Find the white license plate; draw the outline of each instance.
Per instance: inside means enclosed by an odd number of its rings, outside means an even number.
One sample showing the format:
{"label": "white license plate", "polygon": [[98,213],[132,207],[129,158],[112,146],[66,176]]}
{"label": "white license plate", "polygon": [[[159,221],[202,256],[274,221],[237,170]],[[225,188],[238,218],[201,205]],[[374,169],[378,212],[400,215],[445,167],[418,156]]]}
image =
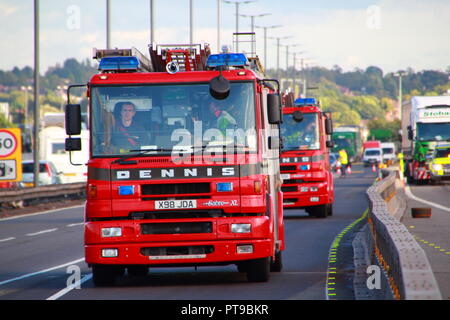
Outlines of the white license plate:
{"label": "white license plate", "polygon": [[165,200],[161,201],[155,201],[155,209],[158,210],[162,210],[181,209],[186,209],[197,208],[197,204],[196,200]]}

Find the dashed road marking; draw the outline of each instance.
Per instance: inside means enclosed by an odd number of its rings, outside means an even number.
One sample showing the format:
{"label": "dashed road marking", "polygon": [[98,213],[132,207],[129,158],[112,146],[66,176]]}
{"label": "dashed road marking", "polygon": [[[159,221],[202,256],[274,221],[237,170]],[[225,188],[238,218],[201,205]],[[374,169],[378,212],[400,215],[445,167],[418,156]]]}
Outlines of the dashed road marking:
{"label": "dashed road marking", "polygon": [[29,233],[25,235],[29,236],[34,236],[47,233],[53,232],[59,229],[57,228],[52,228],[54,229],[49,229],[40,231],[33,233]]}

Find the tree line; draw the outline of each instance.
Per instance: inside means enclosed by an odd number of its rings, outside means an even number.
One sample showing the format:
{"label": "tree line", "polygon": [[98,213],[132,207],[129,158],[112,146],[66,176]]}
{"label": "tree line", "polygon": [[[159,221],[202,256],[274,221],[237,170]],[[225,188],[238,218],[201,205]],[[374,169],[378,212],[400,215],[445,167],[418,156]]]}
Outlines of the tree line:
{"label": "tree line", "polygon": [[[387,121],[385,115],[393,112],[397,104],[399,84],[398,78],[392,73],[384,73],[382,69],[375,66],[345,72],[337,65],[330,69],[322,67],[311,67],[299,71],[292,68],[281,71],[280,76],[285,79],[302,79],[306,77],[308,82],[308,87],[313,86],[314,90],[309,90],[307,95],[317,97],[321,102],[322,108],[333,113],[333,119],[336,125],[359,124],[366,119],[369,123],[369,127],[385,127],[395,133],[400,126],[398,121]],[[41,82],[40,103],[44,112],[61,110],[66,101],[64,94],[67,85],[85,83],[97,72],[96,64],[87,59],[81,61],[71,58],[50,68],[40,77]],[[20,68],[16,67],[9,71],[0,71],[0,102],[8,102],[10,106],[10,112],[14,115],[12,123],[8,122],[4,115],[0,114],[0,127],[13,126],[24,122],[25,113],[31,114],[34,103],[32,89],[27,92],[26,88],[33,84],[33,69],[29,67]],[[407,100],[414,95],[441,95],[446,93],[450,88],[449,76],[450,72],[450,66],[446,72],[432,70],[416,71],[408,68],[402,78],[403,99]],[[269,77],[276,77],[277,71],[272,69],[266,72]],[[87,106],[85,98],[81,104]]]}

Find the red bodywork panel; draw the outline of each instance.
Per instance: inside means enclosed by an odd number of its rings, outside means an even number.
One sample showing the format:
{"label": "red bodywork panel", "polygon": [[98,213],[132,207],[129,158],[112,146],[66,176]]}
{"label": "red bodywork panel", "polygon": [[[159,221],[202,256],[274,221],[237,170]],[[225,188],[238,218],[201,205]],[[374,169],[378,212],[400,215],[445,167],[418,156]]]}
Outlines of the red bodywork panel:
{"label": "red bodywork panel", "polygon": [[328,149],[326,146],[327,136],[325,132],[325,117],[319,107],[313,106],[305,106],[303,107],[287,107],[283,108],[283,114],[292,114],[295,110],[300,110],[303,114],[314,113],[319,116],[319,126],[320,148],[316,150],[305,150],[283,151],[281,157],[280,162],[281,172],[283,180],[284,208],[303,208],[307,207],[334,203],[334,188],[332,171],[329,162]]}

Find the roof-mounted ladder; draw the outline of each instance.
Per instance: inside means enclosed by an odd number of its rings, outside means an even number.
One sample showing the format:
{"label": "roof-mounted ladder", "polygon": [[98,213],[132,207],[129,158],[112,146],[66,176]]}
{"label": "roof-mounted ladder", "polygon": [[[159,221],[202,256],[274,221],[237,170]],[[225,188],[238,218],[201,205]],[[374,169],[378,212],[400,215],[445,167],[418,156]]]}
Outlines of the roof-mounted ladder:
{"label": "roof-mounted ladder", "polygon": [[166,72],[166,65],[172,61],[177,63],[180,71],[198,71],[206,69],[206,62],[207,58],[210,54],[210,49],[208,45],[195,44],[191,45],[188,44],[184,45],[158,45],[154,44],[149,47],[150,55],[155,71],[160,72]]}

